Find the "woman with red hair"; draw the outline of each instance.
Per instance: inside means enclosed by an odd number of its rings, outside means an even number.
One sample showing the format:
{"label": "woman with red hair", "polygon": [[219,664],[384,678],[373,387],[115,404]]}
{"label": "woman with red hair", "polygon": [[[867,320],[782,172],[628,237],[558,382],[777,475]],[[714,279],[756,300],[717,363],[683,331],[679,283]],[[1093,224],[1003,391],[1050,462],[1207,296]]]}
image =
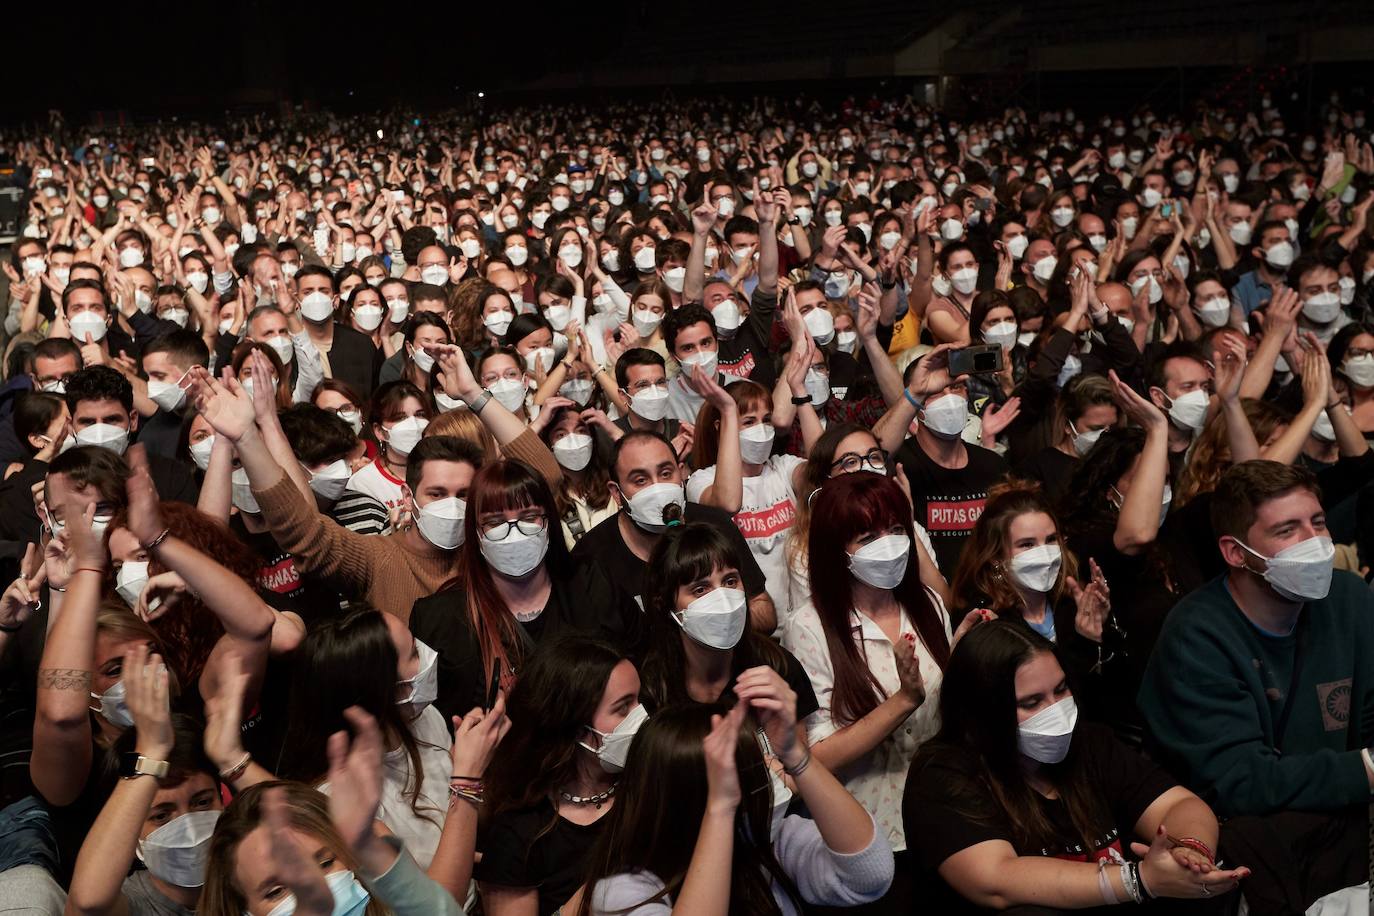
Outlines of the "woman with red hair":
{"label": "woman with red hair", "polygon": [[807,670],[820,707],[804,721],[812,752],[873,815],[897,854],[897,878],[883,901],[870,905],[874,912],[910,912],[913,904],[911,874],[900,812],[907,768],[919,744],[938,730],[937,695],[952,641],[949,618],[939,595],[921,583],[913,547],[915,534],[909,502],[895,482],[881,475],[855,473],[829,478],[814,496],[808,542],[811,600],[795,612],[783,641]]}
{"label": "woman with red hair", "polygon": [[416,601],[409,621],[413,635],[437,652],[439,685],[436,706],[448,717],[492,704],[491,686],[495,681],[510,689],[536,645],[571,632],[601,638],[621,646],[629,646],[640,614],[631,596],[611,584],[596,564],[573,565],[559,526],[560,515],[547,481],[526,464],[509,459],[487,463],[474,475],[466,505],[459,573],[436,594]]}

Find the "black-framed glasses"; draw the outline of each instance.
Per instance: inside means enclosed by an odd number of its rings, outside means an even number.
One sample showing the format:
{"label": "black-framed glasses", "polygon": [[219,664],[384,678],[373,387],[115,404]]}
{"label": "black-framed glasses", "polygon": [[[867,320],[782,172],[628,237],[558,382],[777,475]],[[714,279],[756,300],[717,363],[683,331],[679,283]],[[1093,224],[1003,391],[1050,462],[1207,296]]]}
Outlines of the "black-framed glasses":
{"label": "black-framed glasses", "polygon": [[546,528],[547,520],[543,513],[535,515],[528,515],[512,520],[500,520],[485,522],[480,525],[482,535],[490,541],[501,541],[507,538],[514,529],[527,536],[535,535]]}
{"label": "black-framed glasses", "polygon": [[888,452],[880,447],[876,447],[866,453],[848,452],[838,457],[830,466],[830,472],[832,476],[837,473],[851,473],[861,470],[868,470],[885,473],[888,459]]}

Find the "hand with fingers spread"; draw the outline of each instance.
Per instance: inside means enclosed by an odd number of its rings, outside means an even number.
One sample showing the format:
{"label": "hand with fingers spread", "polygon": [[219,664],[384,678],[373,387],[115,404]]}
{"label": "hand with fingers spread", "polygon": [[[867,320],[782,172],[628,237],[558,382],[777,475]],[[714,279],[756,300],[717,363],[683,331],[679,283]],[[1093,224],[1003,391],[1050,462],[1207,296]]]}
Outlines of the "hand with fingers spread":
{"label": "hand with fingers spread", "polygon": [[372,837],[373,823],[380,805],[384,771],[383,757],[384,749],[380,729],[375,719],[361,708],[352,705],[343,712],[353,733],[351,740],[348,732],[340,731],[330,736],[327,746],[331,820],[345,841],[352,847],[360,846]]}
{"label": "hand with fingers spread", "polygon": [[256,412],[252,401],[234,376],[231,369],[225,368],[223,380],[217,380],[204,369],[194,368],[192,372],[195,386],[197,408],[218,434],[236,443],[255,428]]}
{"label": "hand with fingers spread", "polygon": [[1215,368],[1215,385],[1217,394],[1224,402],[1234,402],[1238,399],[1241,384],[1247,363],[1245,344],[1233,335],[1219,337],[1222,352]]}
{"label": "hand with fingers spread", "polygon": [[1167,427],[1167,419],[1162,411],[1149,399],[1142,396],[1119,378],[1113,369],[1108,374],[1113,387],[1113,397],[1121,411],[1136,424],[1148,430],[1153,428],[1163,432]]}
{"label": "hand with fingers spread", "polygon": [[995,404],[990,405],[982,416],[982,434],[985,439],[993,439],[1010,425],[1019,414],[1021,402],[1020,397],[1011,397],[1000,406]]}
{"label": "hand with fingers spread", "polygon": [[244,700],[250,677],[243,669],[241,656],[231,650],[220,655],[217,661],[212,658],[212,664],[218,664],[217,690],[214,695],[205,699],[205,726],[203,741],[206,754],[222,773],[240,764],[245,755],[242,739],[242,723]]}
{"label": "hand with fingers spread", "polygon": [[294,904],[289,910],[298,916],[330,916],[334,910],[334,899],[321,867],[296,840],[296,830],[291,820],[291,808],[284,789],[278,787],[266,790],[261,801],[262,823],[267,831],[274,875],[289,892]]}

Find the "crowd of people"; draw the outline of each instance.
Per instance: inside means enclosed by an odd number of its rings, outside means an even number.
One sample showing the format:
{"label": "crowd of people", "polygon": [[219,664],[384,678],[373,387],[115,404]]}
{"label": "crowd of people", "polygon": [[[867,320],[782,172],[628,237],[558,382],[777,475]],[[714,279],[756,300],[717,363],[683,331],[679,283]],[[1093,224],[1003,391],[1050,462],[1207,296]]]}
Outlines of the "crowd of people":
{"label": "crowd of people", "polygon": [[1374,599],[1366,582],[1374,537],[1374,150],[1364,111],[1333,95],[1310,125],[1267,98],[1176,112],[991,111],[958,117],[908,98],[695,100],[632,106],[565,105],[441,115],[299,116],[0,135],[28,191],[20,236],[10,248],[0,431],[0,553],[9,575],[0,605],[0,900],[39,912],[90,914],[563,914],[1051,913],[1131,903],[1167,913],[1288,914],[1368,896],[1374,736]]}

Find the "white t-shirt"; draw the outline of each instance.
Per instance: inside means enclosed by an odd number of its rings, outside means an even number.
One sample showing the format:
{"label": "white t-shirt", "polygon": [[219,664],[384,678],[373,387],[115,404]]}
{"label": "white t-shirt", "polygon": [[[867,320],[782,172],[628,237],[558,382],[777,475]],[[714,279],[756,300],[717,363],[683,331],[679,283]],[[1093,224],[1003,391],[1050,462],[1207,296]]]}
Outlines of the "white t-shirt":
{"label": "white t-shirt", "polygon": [[404,481],[395,477],[383,464],[380,456],[354,473],[347,484],[347,489],[365,494],[378,500],[390,510],[400,505],[403,499],[402,488]]}
{"label": "white t-shirt", "polygon": [[[927,696],[919,708],[871,751],[835,772],[852,795],[872,814],[896,852],[907,848],[901,813],[905,782],[910,763],[920,744],[934,736],[939,728],[938,705],[943,672],[904,613],[900,621],[900,636],[915,636],[915,648]],[[798,658],[809,677],[820,708],[804,720],[809,743],[815,745],[850,723],[838,724],[832,720],[834,674],[823,625],[812,603],[796,609],[784,634],[783,645]],[[862,614],[852,610],[851,618],[865,662],[887,697],[901,688],[892,646],[877,624]],[[951,636],[948,614],[940,598],[927,587],[926,594],[939,615],[947,638]]]}
{"label": "white t-shirt", "polygon": [[[436,852],[448,806],[448,785],[451,772],[451,740],[442,714],[431,704],[410,725],[418,746],[423,778],[419,795],[412,809],[410,791],[413,787],[410,762],[403,746],[387,752],[384,758],[384,779],[377,817],[400,839],[422,869],[428,869]],[[321,793],[329,794],[329,783],[318,786]]]}
{"label": "white t-shirt", "polygon": [[[786,545],[787,534],[797,518],[798,501],[792,485],[794,473],[806,460],[792,455],[771,456],[757,476],[744,478],[741,510],[733,516],[766,580],[766,589],[774,603],[781,626],[792,608],[788,601]],[[703,493],[714,483],[716,470],[715,465],[693,472],[686,484],[687,499],[701,503]]]}

